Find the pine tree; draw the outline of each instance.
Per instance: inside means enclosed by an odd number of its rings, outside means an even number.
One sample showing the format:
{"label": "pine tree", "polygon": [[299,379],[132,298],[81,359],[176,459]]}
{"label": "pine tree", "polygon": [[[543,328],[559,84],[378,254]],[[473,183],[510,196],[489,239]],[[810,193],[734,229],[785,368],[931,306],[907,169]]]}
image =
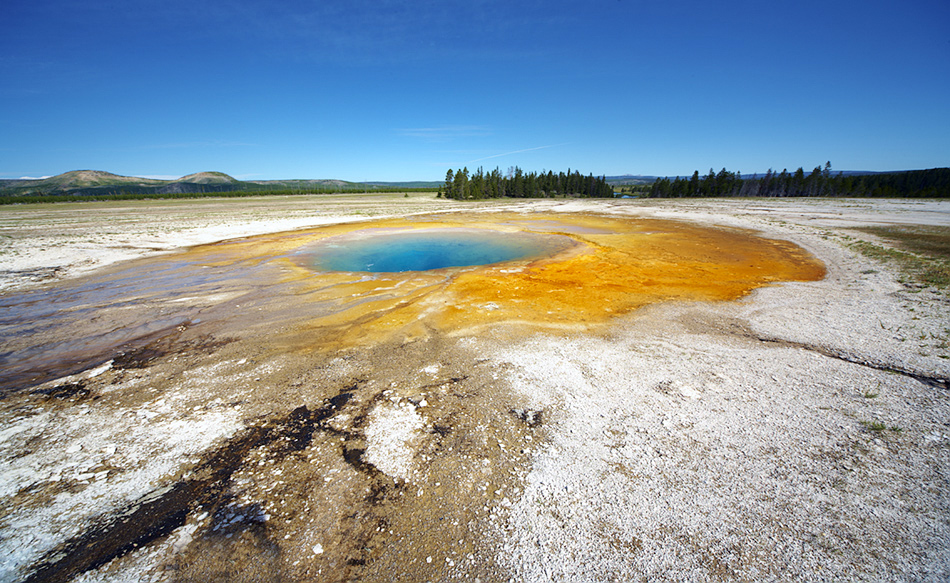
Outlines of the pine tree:
{"label": "pine tree", "polygon": [[689,196],[698,196],[699,194],[700,182],[698,170],[696,170],[690,179],[689,186]]}
{"label": "pine tree", "polygon": [[455,172],[454,189],[456,194],[456,198],[462,200],[467,199],[469,194],[468,189],[468,172],[467,167]]}
{"label": "pine tree", "polygon": [[446,197],[453,199],[457,198],[456,194],[454,190],[454,173],[452,169],[449,169],[446,175],[444,189]]}

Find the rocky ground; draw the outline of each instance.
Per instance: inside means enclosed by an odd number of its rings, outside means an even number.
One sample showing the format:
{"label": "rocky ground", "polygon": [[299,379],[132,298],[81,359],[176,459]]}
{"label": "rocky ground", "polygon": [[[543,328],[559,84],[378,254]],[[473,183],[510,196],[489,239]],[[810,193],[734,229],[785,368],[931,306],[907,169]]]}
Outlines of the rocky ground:
{"label": "rocky ground", "polygon": [[58,300],[58,307],[76,314],[75,334],[83,346],[122,331],[98,332],[96,317],[122,323],[126,313],[153,314],[154,329],[136,331],[137,344],[48,380],[11,386],[0,401],[0,580],[155,581],[365,580],[598,581],[627,580],[946,580],[950,575],[950,312],[946,293],[912,284],[895,267],[855,253],[856,226],[895,224],[950,226],[950,202],[835,200],[561,201],[468,206],[419,197],[278,199],[1,208],[3,310],[38,310],[32,329],[3,315],[5,368],[30,350],[14,338],[51,336],[42,294],[82,282],[120,282],[117,261],[143,256],[150,273],[161,274],[179,246],[350,220],[444,210],[584,213],[668,219],[755,230],[768,237],[795,242],[826,264],[825,279],[764,287],[737,301],[658,303],[583,331],[541,332],[514,323],[335,350],[305,350],[282,334],[294,317],[246,291],[247,281],[174,292],[173,279],[95,308]]}

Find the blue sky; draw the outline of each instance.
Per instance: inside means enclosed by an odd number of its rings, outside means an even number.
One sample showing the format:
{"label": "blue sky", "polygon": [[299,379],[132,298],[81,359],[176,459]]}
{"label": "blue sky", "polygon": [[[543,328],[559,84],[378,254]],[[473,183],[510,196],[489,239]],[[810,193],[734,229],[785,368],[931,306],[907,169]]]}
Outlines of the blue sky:
{"label": "blue sky", "polygon": [[42,176],[80,169],[104,170],[125,175],[172,177],[214,169],[243,179],[336,178],[347,180],[442,180],[448,168],[514,166],[536,171],[578,169],[581,173],[675,175],[722,168],[745,173],[802,166],[807,170],[830,160],[838,170],[895,170],[950,166],[950,1],[785,1],[589,0],[585,1],[435,0],[258,1],[150,0],[5,0],[0,10],[0,177]]}

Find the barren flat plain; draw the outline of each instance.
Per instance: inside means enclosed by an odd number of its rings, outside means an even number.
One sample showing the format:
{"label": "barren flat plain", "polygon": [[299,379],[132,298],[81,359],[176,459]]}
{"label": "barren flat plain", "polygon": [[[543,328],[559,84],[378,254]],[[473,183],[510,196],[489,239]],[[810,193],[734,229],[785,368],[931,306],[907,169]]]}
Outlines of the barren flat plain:
{"label": "barren flat plain", "polygon": [[[817,199],[450,201],[414,194],[283,197],[7,206],[0,212],[0,581],[675,581],[790,580],[943,581],[950,578],[950,304],[946,290],[928,287],[887,257],[901,242],[871,234],[866,228],[950,229],[950,201]],[[462,228],[562,238],[566,245],[550,257],[401,274],[323,273],[308,264],[308,250],[356,233]]]}

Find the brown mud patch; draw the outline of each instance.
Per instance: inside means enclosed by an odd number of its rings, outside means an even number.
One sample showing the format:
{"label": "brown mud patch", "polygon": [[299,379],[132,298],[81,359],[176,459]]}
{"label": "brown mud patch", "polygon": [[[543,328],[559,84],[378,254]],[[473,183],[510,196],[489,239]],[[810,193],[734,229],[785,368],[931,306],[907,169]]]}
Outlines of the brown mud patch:
{"label": "brown mud patch", "polygon": [[[498,579],[492,542],[478,536],[498,510],[516,498],[522,469],[543,428],[541,411],[512,410],[493,369],[474,358],[463,341],[435,339],[286,361],[279,371],[242,381],[244,375],[220,371],[226,390],[192,377],[188,384],[207,401],[231,400],[216,409],[240,409],[244,428],[210,446],[198,460],[183,460],[179,472],[156,482],[154,489],[129,504],[103,514],[30,564],[26,581],[66,581],[91,570],[106,578],[134,567],[136,555],[152,552],[153,569],[168,581],[380,581],[454,577]],[[169,354],[152,359],[149,372],[149,399],[190,399],[180,407],[189,412],[198,401],[181,385],[181,372],[215,362],[235,363],[234,357],[253,348],[245,340],[222,345],[216,356],[196,354],[187,364]],[[142,391],[122,388],[130,369],[114,369],[83,382],[83,388],[101,396],[93,409],[119,419],[123,411],[141,409]],[[70,487],[80,496],[84,485],[64,482],[20,492],[10,503],[11,510],[47,501]],[[21,395],[6,401],[50,408],[52,395]],[[408,435],[397,426],[407,416],[419,421]],[[112,470],[121,478],[122,462]]]}

